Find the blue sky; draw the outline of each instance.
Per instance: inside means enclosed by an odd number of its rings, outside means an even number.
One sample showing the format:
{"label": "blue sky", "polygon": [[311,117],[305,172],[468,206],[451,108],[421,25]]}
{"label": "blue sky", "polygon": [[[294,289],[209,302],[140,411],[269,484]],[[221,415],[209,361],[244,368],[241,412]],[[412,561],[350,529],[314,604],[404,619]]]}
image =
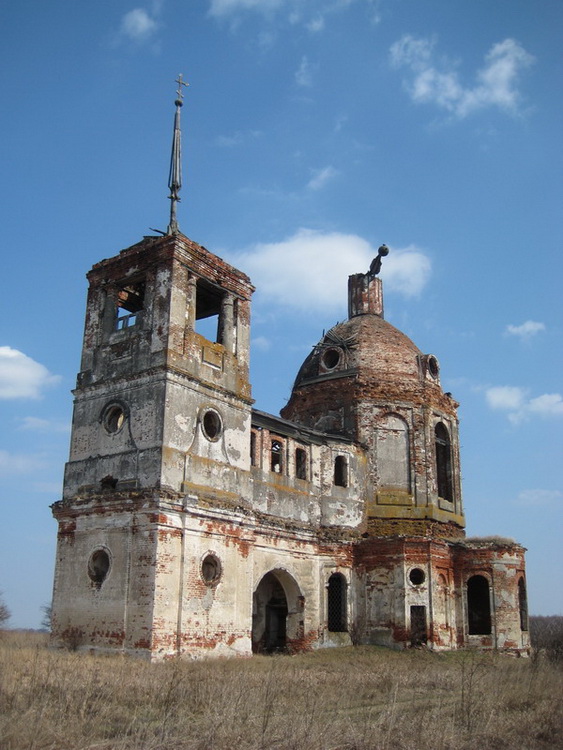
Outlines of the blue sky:
{"label": "blue sky", "polygon": [[440,360],[442,384],[460,403],[462,462],[467,534],[512,536],[527,547],[530,610],[539,614],[563,614],[561,443],[563,417],[561,285],[562,209],[562,4],[557,0],[189,0],[86,2],[21,0],[1,5],[0,152],[2,272],[0,276],[0,505],[2,516],[0,584],[15,627],[37,627],[51,594],[56,528],[48,506],[60,497],[63,466],[67,457],[72,395],[80,354],[88,268],[168,223],[167,180],[177,74],[190,82],[182,112],[184,182],[178,216],[182,232],[247,272],[257,287],[253,309],[252,380],[256,407],[276,414],[284,404],[301,361],[326,328],[345,318],[347,274],[365,271],[381,242],[392,248],[383,266],[386,318]]}

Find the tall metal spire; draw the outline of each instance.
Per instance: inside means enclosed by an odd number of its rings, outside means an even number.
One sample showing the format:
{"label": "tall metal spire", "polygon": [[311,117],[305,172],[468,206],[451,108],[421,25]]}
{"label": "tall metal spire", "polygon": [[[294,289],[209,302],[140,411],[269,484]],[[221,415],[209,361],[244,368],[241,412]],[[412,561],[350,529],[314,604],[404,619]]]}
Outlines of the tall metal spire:
{"label": "tall metal spire", "polygon": [[169,235],[178,233],[179,229],[176,216],[176,210],[177,204],[180,200],[179,193],[182,183],[181,158],[181,137],[180,110],[183,105],[183,91],[182,86],[186,86],[190,85],[182,80],[182,74],[180,74],[176,80],[178,84],[177,97],[175,101],[176,110],[175,114],[174,123],[173,139],[168,184],[170,191],[169,199],[171,200],[170,215],[170,219],[167,231]]}

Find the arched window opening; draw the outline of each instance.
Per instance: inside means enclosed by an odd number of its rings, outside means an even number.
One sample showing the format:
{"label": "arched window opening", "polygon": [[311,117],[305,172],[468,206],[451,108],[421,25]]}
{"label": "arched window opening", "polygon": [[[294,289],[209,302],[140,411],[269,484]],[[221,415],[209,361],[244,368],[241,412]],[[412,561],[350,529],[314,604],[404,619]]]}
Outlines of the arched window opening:
{"label": "arched window opening", "polygon": [[521,631],[528,631],[528,612],[526,588],[525,582],[523,577],[521,577],[518,582],[518,595],[519,605],[520,625]]}
{"label": "arched window opening", "polygon": [[435,439],[436,467],[438,496],[448,501],[453,502],[452,470],[451,445],[449,435],[447,430],[443,423],[439,422],[435,428]]}
{"label": "arched window opening", "polygon": [[303,480],[307,480],[307,453],[304,449],[300,448],[296,448],[295,455],[295,473],[297,478]]}
{"label": "arched window opening", "polygon": [[491,633],[491,611],[490,606],[489,583],[487,579],[481,575],[474,575],[467,582],[468,629],[468,634],[485,635]]}
{"label": "arched window opening", "polygon": [[283,445],[281,441],[274,439],[271,441],[270,460],[270,468],[272,472],[278,473],[282,473],[283,467]]}
{"label": "arched window opening", "polygon": [[334,465],[334,486],[347,487],[348,485],[348,467],[347,458],[344,456],[340,455],[336,457]]}
{"label": "arched window opening", "polygon": [[335,573],[330,576],[328,583],[327,596],[327,610],[328,630],[331,632],[347,632],[347,584],[343,574]]}
{"label": "arched window opening", "polygon": [[380,486],[382,487],[409,492],[411,488],[410,471],[410,453],[408,425],[401,417],[389,415],[377,426],[377,456]]}

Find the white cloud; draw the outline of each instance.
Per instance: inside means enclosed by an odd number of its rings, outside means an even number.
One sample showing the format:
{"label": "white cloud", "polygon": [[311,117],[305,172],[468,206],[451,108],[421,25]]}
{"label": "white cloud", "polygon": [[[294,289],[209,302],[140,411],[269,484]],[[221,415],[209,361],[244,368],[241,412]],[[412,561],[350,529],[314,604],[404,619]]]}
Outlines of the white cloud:
{"label": "white cloud", "polygon": [[477,71],[475,86],[464,87],[460,82],[458,73],[453,63],[442,61],[437,65],[434,61],[435,39],[418,39],[406,34],[390,47],[390,59],[393,66],[410,68],[412,76],[405,84],[414,102],[432,103],[461,118],[468,116],[470,113],[489,106],[494,106],[515,115],[520,109],[521,96],[516,86],[520,72],[534,63],[534,58],[516,40],[508,38],[494,45],[485,57],[484,67]]}
{"label": "white cloud", "polygon": [[231,148],[240,145],[249,140],[259,138],[262,134],[262,132],[258,130],[245,131],[247,132],[237,131],[229,135],[221,135],[216,138],[216,144],[221,147]]}
{"label": "white cloud", "polygon": [[[318,33],[325,29],[325,20],[328,15],[347,11],[356,0],[308,0],[304,2],[300,0],[210,0],[209,13],[212,17],[223,19],[228,18],[233,19],[245,12],[254,12],[270,18],[279,12],[285,12],[286,19],[292,25],[302,24],[306,29],[313,33]],[[367,8],[367,15],[370,22],[376,25],[380,20],[378,9],[381,0],[361,0]]]}
{"label": "white cloud", "polygon": [[[327,312],[342,310],[346,303],[346,287],[348,275],[367,270],[377,251],[364,239],[356,235],[334,232],[328,233],[307,229],[300,229],[293,236],[279,242],[257,245],[236,257],[236,264],[248,271],[260,294],[266,295],[272,302],[300,310]],[[403,250],[392,250],[389,256],[385,258],[381,274],[388,289],[407,296],[417,295],[428,280],[431,266],[428,257],[412,246]]]}
{"label": "white cloud", "polygon": [[341,132],[342,129],[348,119],[348,115],[341,115],[337,117],[334,128],[334,132],[337,133]]}
{"label": "white cloud", "polygon": [[41,470],[47,467],[48,463],[45,457],[31,454],[18,454],[10,453],[4,450],[0,450],[0,475],[8,475],[32,473],[36,471]]}
{"label": "white cloud", "polygon": [[532,489],[520,491],[517,500],[520,505],[539,506],[551,505],[563,501],[563,492],[556,490]]}
{"label": "white cloud", "polygon": [[251,10],[263,12],[268,12],[275,10],[283,5],[286,0],[211,0],[210,7],[210,15],[217,17],[222,17],[231,15],[244,10]]}
{"label": "white cloud", "polygon": [[35,417],[23,417],[19,427],[20,430],[44,433],[63,432],[70,432],[70,426],[68,423],[59,421],[53,421]]}
{"label": "white cloud", "polygon": [[295,74],[295,78],[297,85],[304,87],[311,87],[313,82],[312,79],[313,71],[313,67],[306,56],[303,56],[299,67]]}
{"label": "white cloud", "polygon": [[510,324],[506,326],[506,333],[512,335],[519,337],[523,340],[528,340],[540,332],[545,330],[545,324],[543,323],[529,320],[518,326]]}
{"label": "white cloud", "polygon": [[545,417],[558,416],[563,416],[563,399],[560,393],[555,393],[553,394],[544,394],[530,400],[527,405],[528,413]]}
{"label": "white cloud", "polygon": [[515,411],[521,409],[525,401],[526,391],[520,387],[502,386],[497,386],[486,389],[486,400],[491,408],[497,410],[504,410]]}
{"label": "white cloud", "polygon": [[218,146],[223,147],[231,148],[238,145],[242,144],[244,139],[243,135],[241,131],[238,131],[230,135],[222,135],[217,137],[215,142]]}
{"label": "white cloud", "polygon": [[56,383],[60,380],[60,376],[52,375],[46,367],[19,351],[8,346],[0,346],[0,399],[35,398],[39,398],[43,389]]}
{"label": "white cloud", "polygon": [[124,15],[121,22],[121,31],[122,35],[127,37],[131,40],[137,42],[143,42],[149,39],[158,30],[158,23],[154,17],[152,17],[148,11],[142,8],[135,8]]}
{"label": "white cloud", "polygon": [[271,347],[271,341],[267,337],[260,336],[252,338],[251,343],[253,347],[261,351],[268,351]]}
{"label": "white cloud", "polygon": [[560,393],[548,394],[543,394],[537,397],[529,398],[527,390],[519,387],[509,386],[497,386],[486,389],[485,394],[487,402],[492,409],[506,411],[509,419],[514,425],[532,417],[550,418],[563,416],[563,399]]}
{"label": "white cloud", "polygon": [[312,177],[307,186],[310,189],[314,191],[321,189],[338,174],[338,171],[330,165],[320,170],[315,170]]}
{"label": "white cloud", "polygon": [[317,33],[324,30],[325,24],[324,16],[318,15],[306,24],[308,30],[313,33]]}
{"label": "white cloud", "polygon": [[430,278],[431,272],[431,260],[413,244],[401,250],[393,250],[391,254],[385,258],[381,274],[386,284],[388,289],[395,291],[409,297],[414,297],[419,295]]}

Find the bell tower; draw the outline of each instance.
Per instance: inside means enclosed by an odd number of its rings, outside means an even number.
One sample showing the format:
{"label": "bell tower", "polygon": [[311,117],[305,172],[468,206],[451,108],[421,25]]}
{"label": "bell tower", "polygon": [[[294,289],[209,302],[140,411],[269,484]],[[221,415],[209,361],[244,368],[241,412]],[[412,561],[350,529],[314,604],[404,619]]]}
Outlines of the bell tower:
{"label": "bell tower", "polygon": [[87,275],[89,285],[81,363],[76,385],[69,461],[65,468],[63,499],[52,506],[59,527],[53,605],[53,635],[55,642],[72,640],[115,648],[116,644],[131,652],[150,652],[159,633],[157,624],[159,591],[173,589],[177,568],[164,574],[160,562],[172,537],[178,536],[187,493],[194,492],[194,465],[199,488],[212,483],[208,465],[212,462],[234,486],[237,471],[250,470],[250,427],[252,403],[249,380],[250,301],[253,288],[248,277],[181,233],[175,216],[180,185],[180,108],[182,104],[180,77],[175,120],[169,184],[171,203],[170,222],[166,233],[147,237],[113,257],[95,264]]}

